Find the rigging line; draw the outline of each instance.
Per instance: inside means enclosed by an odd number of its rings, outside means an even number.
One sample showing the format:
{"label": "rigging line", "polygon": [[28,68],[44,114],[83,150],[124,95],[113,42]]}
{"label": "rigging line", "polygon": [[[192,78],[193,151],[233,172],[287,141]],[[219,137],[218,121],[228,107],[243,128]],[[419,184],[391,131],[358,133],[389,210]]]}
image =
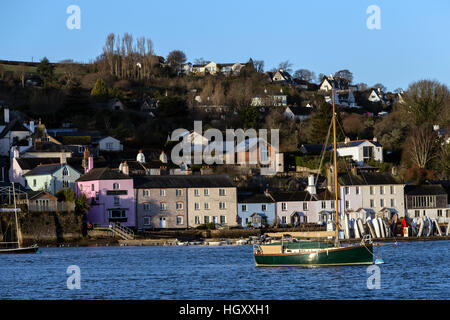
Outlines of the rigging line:
{"label": "rigging line", "polygon": [[[337,118],[336,121],[338,124],[341,131],[345,138],[345,133],[342,126],[338,120]],[[344,159],[344,164],[347,171],[347,173],[349,173],[349,169],[347,165],[347,163]],[[353,184],[352,176],[353,175],[349,174],[350,182],[351,183]],[[363,178],[365,181],[364,177]],[[367,185],[367,182],[366,183]]]}
{"label": "rigging line", "polygon": [[314,185],[316,185],[317,184],[320,172],[320,170],[322,166],[325,155],[325,154],[327,147],[327,142],[329,141],[329,137],[331,132],[332,124],[332,122],[330,122],[327,135],[322,151],[321,159],[319,165],[319,174],[318,172],[315,182],[314,180]]}

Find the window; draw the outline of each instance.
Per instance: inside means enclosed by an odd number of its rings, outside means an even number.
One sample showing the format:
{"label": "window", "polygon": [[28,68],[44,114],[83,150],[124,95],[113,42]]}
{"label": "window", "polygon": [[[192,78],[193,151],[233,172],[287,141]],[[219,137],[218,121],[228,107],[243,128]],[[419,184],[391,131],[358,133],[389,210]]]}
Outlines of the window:
{"label": "window", "polygon": [[345,190],[345,194],[348,195],[349,193],[349,187],[345,187],[344,190]]}
{"label": "window", "polygon": [[219,202],[219,209],[224,210],[226,209],[226,203],[224,202]]}
{"label": "window", "polygon": [[120,198],[118,196],[114,196],[114,205],[116,206],[120,206]]}
{"label": "window", "polygon": [[282,218],[282,224],[286,224],[286,218],[284,215]]}
{"label": "window", "polygon": [[183,210],[184,204],[183,206],[183,202],[177,202],[176,205],[176,210]]}
{"label": "window", "polygon": [[224,189],[219,189],[219,196],[225,196],[226,194],[226,190]]}
{"label": "window", "polygon": [[395,200],[394,199],[390,199],[390,207],[395,207]]}
{"label": "window", "polygon": [[83,185],[81,184],[79,186],[81,192],[83,189]]}
{"label": "window", "polygon": [[197,196],[198,198],[199,194],[199,190],[198,189],[194,189],[194,196]]}
{"label": "window", "polygon": [[209,216],[204,216],[204,223],[207,224],[209,223]]}
{"label": "window", "polygon": [[247,205],[242,205],[241,207],[243,212],[246,212],[247,210]]}
{"label": "window", "polygon": [[110,219],[123,219],[127,218],[127,210],[121,210],[118,209],[114,210],[109,210],[109,215]]}
{"label": "window", "polygon": [[160,195],[161,197],[165,197],[166,194],[165,189],[160,189]]}
{"label": "window", "polygon": [[194,209],[196,210],[200,210],[200,204],[198,203],[194,203]]}
{"label": "window", "polygon": [[266,204],[262,204],[261,206],[261,210],[263,211],[267,211],[267,205]]}
{"label": "window", "polygon": [[442,217],[442,210],[438,209],[440,210],[437,210],[437,215],[438,217]]}
{"label": "window", "polygon": [[331,208],[334,209],[335,207],[335,201],[331,201]]}
{"label": "window", "polygon": [[217,222],[217,217],[215,216],[212,217],[212,221],[215,225]]}
{"label": "window", "polygon": [[220,217],[220,224],[226,224],[226,216],[222,215]]}
{"label": "window", "polygon": [[415,217],[420,217],[420,211],[419,210],[415,210]]}
{"label": "window", "polygon": [[36,187],[37,182],[36,179],[33,179],[33,187]]}
{"label": "window", "polygon": [[308,203],[307,202],[303,202],[303,210],[306,211],[308,210]]}
{"label": "window", "polygon": [[68,176],[69,174],[67,167],[64,167],[62,173],[63,176]]}
{"label": "window", "polygon": [[450,210],[446,210],[446,218],[449,218],[450,216]]}
{"label": "window", "polygon": [[95,187],[94,184],[91,184],[91,191],[95,191]]}
{"label": "window", "polygon": [[149,190],[143,190],[143,194],[142,192],[143,197],[149,197],[150,193],[149,194]]}
{"label": "window", "polygon": [[177,216],[176,219],[176,224],[179,225],[183,224],[183,217],[181,216]]}
{"label": "window", "polygon": [[394,194],[394,186],[390,186],[390,194]]}
{"label": "window", "polygon": [[380,195],[384,194],[384,187],[382,186],[379,187],[380,191]]}
{"label": "window", "polygon": [[356,186],[355,189],[355,193],[358,194],[360,193],[359,190],[360,192],[359,187],[360,186]]}
{"label": "window", "polygon": [[204,208],[205,210],[209,210],[210,208],[210,206],[208,202],[205,202],[204,204]]}
{"label": "window", "polygon": [[200,216],[195,216],[195,224],[200,224]]}
{"label": "window", "polygon": [[183,192],[182,193],[182,189],[176,189],[176,195],[177,197],[182,196]]}
{"label": "window", "polygon": [[47,180],[44,184],[44,189],[47,190],[48,188],[48,184]]}
{"label": "window", "polygon": [[373,208],[374,206],[374,200],[372,199],[370,199],[370,208]]}
{"label": "window", "polygon": [[160,211],[166,211],[167,209],[167,204],[165,202],[161,202],[160,205]]}
{"label": "window", "polygon": [[287,204],[286,203],[282,203],[281,205],[282,207],[282,211],[287,211]]}
{"label": "window", "polygon": [[111,142],[107,142],[105,145],[106,149],[108,150],[112,150],[113,148],[113,143]]}
{"label": "window", "polygon": [[347,199],[345,202],[345,208],[348,209],[349,207],[349,202]]}
{"label": "window", "polygon": [[370,195],[373,195],[374,194],[373,190],[373,186],[370,186]]}
{"label": "window", "polygon": [[98,202],[99,198],[99,192],[96,192],[95,194],[95,198]]}
{"label": "window", "polygon": [[380,207],[384,207],[384,199],[380,199]]}
{"label": "window", "polygon": [[119,190],[120,188],[119,184],[118,183],[114,183],[113,186],[113,190]]}
{"label": "window", "polygon": [[145,217],[143,218],[144,220],[144,225],[147,226],[151,225],[151,218],[149,217]]}
{"label": "window", "polygon": [[144,205],[143,203],[143,207],[144,211],[149,211],[150,209],[150,204],[149,203],[145,203]]}
{"label": "window", "polygon": [[69,182],[65,180],[63,180],[62,183],[63,188],[68,188],[69,186]]}
{"label": "window", "polygon": [[326,203],[327,202],[323,201],[321,203],[321,208],[324,209],[326,208]]}
{"label": "window", "polygon": [[204,196],[209,196],[209,189],[204,189]]}

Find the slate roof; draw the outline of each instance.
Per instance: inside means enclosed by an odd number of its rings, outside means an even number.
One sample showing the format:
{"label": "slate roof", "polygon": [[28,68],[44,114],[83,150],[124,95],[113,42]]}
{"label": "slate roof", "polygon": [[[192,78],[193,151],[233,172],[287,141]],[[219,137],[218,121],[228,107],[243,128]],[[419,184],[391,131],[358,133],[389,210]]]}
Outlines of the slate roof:
{"label": "slate roof", "polygon": [[379,142],[370,140],[355,140],[347,143],[343,142],[339,142],[335,145],[337,145],[337,148],[342,148],[359,146],[361,144],[367,141],[371,142],[373,144],[378,147],[382,147],[382,146]]}
{"label": "slate roof", "polygon": [[134,178],[134,184],[135,188],[140,189],[149,188],[197,188],[195,187],[204,188],[232,187],[236,186],[228,175],[201,175],[197,176],[183,175],[170,175],[160,176],[154,175],[156,176],[140,176]]}
{"label": "slate roof", "polygon": [[305,115],[310,115],[311,113],[311,109],[306,107],[296,106],[290,106],[289,108],[292,112],[293,114],[298,116]]}
{"label": "slate roof", "polygon": [[309,192],[305,191],[295,191],[293,192],[271,192],[271,194],[277,202],[302,201],[315,201],[316,199]]}
{"label": "slate roof", "polygon": [[275,203],[275,199],[272,197],[263,193],[257,193],[259,194],[243,195],[238,196],[238,202],[241,203]]}
{"label": "slate roof", "polygon": [[320,155],[322,152],[324,146],[321,144],[303,144],[300,148],[300,152],[304,154],[313,155]]}
{"label": "slate roof", "polygon": [[343,174],[338,177],[338,180],[341,185],[385,185],[398,184],[402,184],[400,180],[389,173],[359,172],[361,173],[357,175],[349,174]]}
{"label": "slate roof", "polygon": [[60,158],[16,158],[16,160],[22,170],[31,170],[40,165],[41,164],[56,164],[60,162]]}
{"label": "slate roof", "polygon": [[17,119],[10,121],[5,127],[0,134],[0,138],[1,138],[5,137],[8,132],[17,131],[25,132],[29,132],[29,130]]}
{"label": "slate roof", "polygon": [[39,165],[30,171],[23,175],[26,176],[45,175],[54,173],[56,171],[61,168],[61,164],[59,163],[55,164],[47,164]]}
{"label": "slate roof", "polygon": [[406,195],[410,196],[411,195],[446,195],[447,193],[445,189],[439,184],[435,184],[433,185],[411,185],[405,186],[404,190]]}
{"label": "slate roof", "polygon": [[86,174],[82,176],[78,179],[75,181],[79,182],[84,181],[105,180],[119,180],[132,179],[131,177],[120,172],[119,171],[115,171],[107,167],[103,168],[95,168]]}

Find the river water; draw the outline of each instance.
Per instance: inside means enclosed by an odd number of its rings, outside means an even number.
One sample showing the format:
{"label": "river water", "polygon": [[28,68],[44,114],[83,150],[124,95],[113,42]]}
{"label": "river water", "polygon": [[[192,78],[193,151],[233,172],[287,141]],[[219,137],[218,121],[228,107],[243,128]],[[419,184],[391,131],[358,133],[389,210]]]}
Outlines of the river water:
{"label": "river water", "polygon": [[[251,246],[222,246],[218,247],[198,246],[176,247],[90,247],[68,248],[42,248],[40,254],[28,255],[0,255],[0,299],[219,299],[415,299],[450,299],[450,241],[429,241],[423,242],[404,242],[397,245],[379,246],[374,252],[380,255],[386,263],[380,266],[380,289],[368,289],[367,282],[373,271],[368,273],[367,266],[352,266],[309,268],[257,268],[254,264]],[[67,268],[72,265],[78,266],[80,271],[80,289],[69,290],[67,286]],[[372,285],[377,283],[369,280]]]}

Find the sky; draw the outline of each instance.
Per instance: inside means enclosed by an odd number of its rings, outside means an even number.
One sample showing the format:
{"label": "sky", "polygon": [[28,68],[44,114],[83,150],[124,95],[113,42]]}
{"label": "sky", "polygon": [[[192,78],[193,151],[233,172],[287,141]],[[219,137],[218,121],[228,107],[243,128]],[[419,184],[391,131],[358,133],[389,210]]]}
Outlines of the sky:
{"label": "sky", "polygon": [[[188,0],[128,1],[107,0],[42,0],[38,1],[10,0],[0,0],[0,60],[38,61],[45,56],[53,62],[69,59],[81,62],[89,62],[101,54],[107,34],[112,33],[118,34],[131,33],[135,38],[144,36],[153,40],[156,54],[166,57],[171,50],[179,49],[185,52],[189,62],[199,58],[220,63],[245,62],[250,58],[265,61],[265,71],[277,67],[280,62],[288,60],[293,64],[293,70],[306,69],[327,75],[343,69],[349,69],[354,75],[354,83],[364,82],[370,86],[380,82],[392,91],[397,88],[407,89],[410,83],[423,79],[432,79],[450,85],[450,44],[448,33],[450,26],[450,0],[419,1],[415,0],[347,0],[343,1],[327,0],[316,1],[290,0]],[[70,15],[65,11],[71,4],[80,7],[80,29],[67,29],[66,22]],[[371,4],[380,8],[380,29],[368,29],[367,21],[374,13],[366,11]]]}

